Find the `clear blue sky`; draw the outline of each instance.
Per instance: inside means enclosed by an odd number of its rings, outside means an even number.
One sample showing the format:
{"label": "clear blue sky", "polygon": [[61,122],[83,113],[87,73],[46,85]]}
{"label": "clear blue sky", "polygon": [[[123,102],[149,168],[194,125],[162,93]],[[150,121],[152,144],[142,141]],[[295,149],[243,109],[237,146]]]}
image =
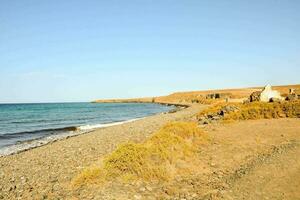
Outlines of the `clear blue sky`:
{"label": "clear blue sky", "polygon": [[119,98],[163,95],[176,91],[255,86],[268,84],[289,84],[300,83],[300,0],[281,0],[268,1],[262,0],[240,1],[229,0],[210,1],[188,0],[138,0],[134,1],[112,0],[107,1],[99,0],[90,1],[32,0],[0,0],[0,102],[44,102],[67,101],[87,101],[99,98]]}

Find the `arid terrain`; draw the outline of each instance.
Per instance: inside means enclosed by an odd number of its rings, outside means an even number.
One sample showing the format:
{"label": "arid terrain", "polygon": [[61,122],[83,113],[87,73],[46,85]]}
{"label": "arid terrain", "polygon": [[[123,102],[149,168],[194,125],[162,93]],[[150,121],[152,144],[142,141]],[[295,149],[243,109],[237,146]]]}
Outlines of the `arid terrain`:
{"label": "arid terrain", "polygon": [[146,0],[92,0],[84,1],[60,0],[0,0],[0,200],[300,200],[300,0]]}
{"label": "arid terrain", "polygon": [[[111,153],[119,149],[118,145],[129,141],[135,143],[141,147],[153,138],[153,134],[159,135],[160,128],[169,122],[185,122],[198,123],[198,114],[213,105],[205,105],[198,103],[194,103],[185,108],[181,108],[176,112],[159,114],[121,125],[99,129],[86,134],[57,141],[47,145],[16,154],[0,158],[0,199],[135,199],[198,199],[290,199],[295,200],[300,199],[300,119],[287,116],[274,119],[237,120],[226,123],[216,121],[206,124],[199,124],[201,142],[192,143],[193,151],[193,157],[176,160],[167,169],[176,171],[170,179],[163,180],[157,179],[149,180],[137,179],[124,181],[118,178],[111,179],[101,182],[101,175],[89,174],[84,174],[84,181],[77,185],[73,184],[74,180],[86,168],[103,165],[103,159],[108,158]],[[237,93],[247,95],[257,89],[246,89]],[[174,97],[174,102],[188,102],[183,96],[180,100]],[[290,86],[278,88],[287,93]],[[191,138],[186,138],[189,145]],[[128,168],[123,168],[125,174]],[[231,94],[237,90],[230,90]],[[188,136],[194,138],[199,136]],[[296,115],[300,113],[298,109]],[[296,101],[295,105],[299,105]]]}
{"label": "arid terrain", "polygon": [[[209,94],[219,93],[230,94],[231,99],[238,99],[248,97],[251,93],[262,90],[263,87],[252,87],[248,88],[230,89],[214,90],[196,91],[182,92],[178,92],[168,95],[164,96],[152,97],[139,98],[125,99],[108,99],[104,100],[100,99],[93,102],[103,103],[101,102],[146,102],[167,103],[191,103],[192,100],[196,100],[198,98],[202,98]],[[277,90],[284,96],[288,94],[290,88],[299,89],[300,89],[300,85],[298,83],[297,85],[275,86],[273,86],[273,89]]]}

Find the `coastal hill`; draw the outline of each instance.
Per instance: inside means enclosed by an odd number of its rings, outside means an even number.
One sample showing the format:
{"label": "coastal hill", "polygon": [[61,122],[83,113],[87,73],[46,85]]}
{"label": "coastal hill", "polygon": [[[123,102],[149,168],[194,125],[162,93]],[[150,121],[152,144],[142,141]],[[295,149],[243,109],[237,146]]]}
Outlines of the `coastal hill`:
{"label": "coastal hill", "polygon": [[[215,94],[223,94],[228,97],[234,99],[240,99],[249,97],[251,93],[258,91],[262,91],[263,87],[248,87],[250,88],[227,89],[212,90],[196,91],[178,92],[168,95],[164,96],[152,97],[137,98],[125,99],[101,99],[93,101],[93,103],[161,103],[165,104],[174,103],[182,104],[187,103],[193,103],[193,101],[202,101],[206,99],[209,99],[210,95]],[[273,89],[279,91],[284,97],[289,93],[289,89],[293,88],[296,89],[300,89],[300,83],[295,85],[289,85],[273,86]],[[202,102],[205,103],[207,102]]]}

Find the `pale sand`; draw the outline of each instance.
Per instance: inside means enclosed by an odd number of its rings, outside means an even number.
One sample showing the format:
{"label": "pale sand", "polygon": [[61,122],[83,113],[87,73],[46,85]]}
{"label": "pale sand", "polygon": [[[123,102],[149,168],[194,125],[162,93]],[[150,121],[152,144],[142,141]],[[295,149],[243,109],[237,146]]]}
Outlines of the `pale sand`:
{"label": "pale sand", "polygon": [[99,129],[92,132],[51,143],[44,146],[33,149],[13,155],[7,156],[0,158],[0,198],[7,199],[42,199],[47,197],[52,200],[54,197],[65,198],[69,194],[68,190],[71,179],[85,167],[91,165],[101,157],[115,149],[118,144],[128,141],[140,141],[145,139],[167,122],[179,120],[189,120],[201,109],[206,106],[195,105],[194,106],[183,109],[174,113],[160,114],[152,116],[136,121],[116,126]]}

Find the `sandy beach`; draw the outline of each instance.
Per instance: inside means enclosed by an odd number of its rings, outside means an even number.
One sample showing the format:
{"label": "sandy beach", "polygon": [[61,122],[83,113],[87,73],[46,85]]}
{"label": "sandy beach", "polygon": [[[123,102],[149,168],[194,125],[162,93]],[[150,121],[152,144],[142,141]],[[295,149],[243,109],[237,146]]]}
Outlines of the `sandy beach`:
{"label": "sandy beach", "polygon": [[58,141],[20,153],[0,158],[0,199],[111,199],[220,199],[258,199],[263,196],[268,199],[297,199],[299,195],[300,176],[299,171],[300,162],[299,158],[300,148],[300,124],[299,119],[268,119],[244,121],[227,124],[214,123],[202,127],[209,135],[209,142],[198,147],[198,158],[197,173],[185,176],[181,176],[169,182],[151,183],[135,182],[131,184],[123,184],[112,181],[105,188],[98,184],[75,189],[71,184],[72,179],[86,167],[99,164],[99,160],[109,153],[116,149],[117,145],[129,141],[140,142],[146,140],[154,132],[166,123],[172,121],[193,121],[197,113],[208,106],[194,104],[189,107],[173,113],[162,113],[129,123],[98,129],[92,132]]}
{"label": "sandy beach", "polygon": [[299,57],[300,47],[300,0],[282,1],[182,1],[178,0],[166,1],[69,1],[0,1],[0,200],[300,200],[300,61]]}
{"label": "sandy beach", "polygon": [[164,124],[170,121],[183,120],[189,120],[198,112],[206,106],[196,105],[173,113],[160,114],[148,117],[147,118],[121,125],[98,129],[92,132],[77,136],[54,142],[41,147],[36,148],[13,155],[7,156],[0,158],[0,197],[3,199],[56,199],[63,199],[72,195],[69,186],[71,179],[84,168],[96,162],[100,157],[105,155],[115,149],[118,144],[128,141],[140,141],[145,139]]}

